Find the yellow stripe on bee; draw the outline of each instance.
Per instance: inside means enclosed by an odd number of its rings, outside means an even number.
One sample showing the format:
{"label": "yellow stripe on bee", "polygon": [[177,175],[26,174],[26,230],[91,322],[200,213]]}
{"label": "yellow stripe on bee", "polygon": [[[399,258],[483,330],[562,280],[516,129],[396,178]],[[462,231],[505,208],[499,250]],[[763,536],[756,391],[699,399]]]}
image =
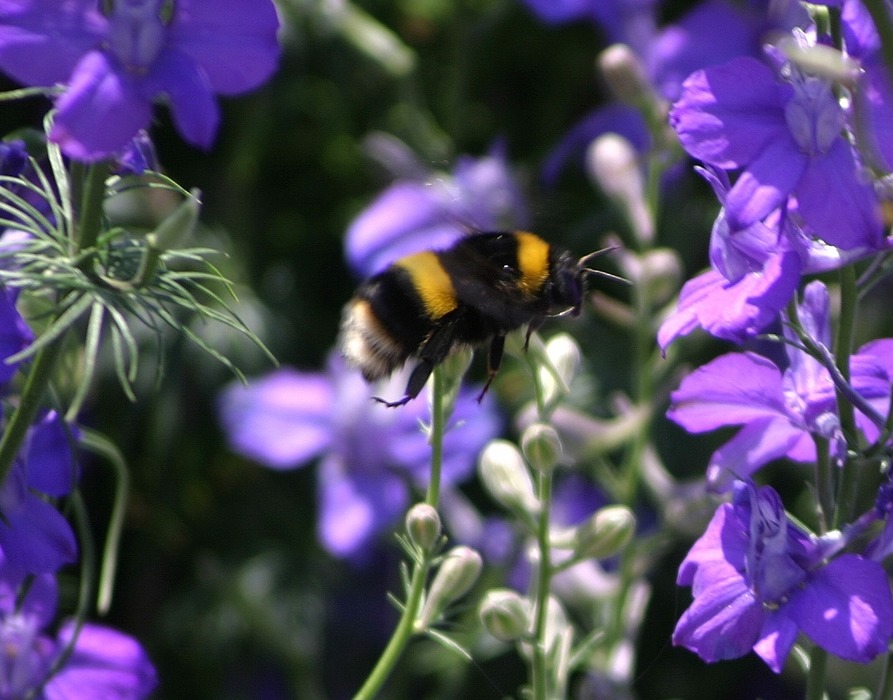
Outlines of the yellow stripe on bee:
{"label": "yellow stripe on bee", "polygon": [[426,251],[407,256],[397,261],[395,265],[405,270],[411,277],[414,289],[418,292],[429,318],[438,319],[457,308],[458,304],[456,293],[449,276],[441,264],[436,253],[430,251]]}
{"label": "yellow stripe on bee", "polygon": [[540,291],[549,274],[549,244],[534,234],[527,232],[516,232],[517,247],[517,256],[521,277],[518,285],[527,292],[532,294]]}

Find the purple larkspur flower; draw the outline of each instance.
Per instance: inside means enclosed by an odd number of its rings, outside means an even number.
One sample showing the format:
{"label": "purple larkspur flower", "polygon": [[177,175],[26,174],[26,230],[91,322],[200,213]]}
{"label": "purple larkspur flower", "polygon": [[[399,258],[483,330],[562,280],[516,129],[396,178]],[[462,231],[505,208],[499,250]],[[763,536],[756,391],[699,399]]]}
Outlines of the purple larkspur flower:
{"label": "purple larkspur flower", "polygon": [[[78,629],[73,623],[64,623],[55,639],[44,632],[55,616],[57,592],[54,576],[45,574],[35,577],[19,601],[19,586],[12,583],[13,579],[0,578],[0,697],[9,699],[29,697],[39,700],[114,698],[118,700],[139,700],[148,696],[157,684],[156,672],[143,649],[132,637],[106,627],[88,623]],[[53,666],[70,650],[70,654],[54,673]]]}
{"label": "purple larkspur flower", "polygon": [[[340,359],[332,359],[326,373],[306,373],[285,367],[247,385],[234,384],[222,393],[219,406],[222,422],[233,450],[275,469],[297,468],[320,456],[318,484],[319,538],[327,549],[337,556],[350,556],[360,552],[371,539],[397,522],[409,507],[412,489],[424,489],[428,484],[431,450],[420,422],[428,420],[426,400],[415,400],[395,411],[371,400],[368,386],[357,373],[347,370]],[[499,420],[488,397],[478,406],[471,389],[462,389],[444,443],[442,475],[445,484],[461,482],[471,474],[477,452],[498,432]],[[405,384],[405,374],[398,372],[388,385],[394,391]]]}
{"label": "purple larkspur flower", "polygon": [[677,308],[662,324],[657,333],[658,346],[664,351],[678,337],[700,328],[717,337],[741,344],[771,326],[793,297],[804,275],[833,270],[889,247],[891,239],[881,239],[875,248],[860,246],[845,250],[827,244],[797,222],[797,201],[791,197],[787,209],[772,211],[766,219],[736,231],[728,221],[725,205],[730,188],[728,177],[724,171],[709,167],[696,169],[711,185],[718,199],[723,205],[712,228],[709,255],[712,268],[686,282],[681,291]]}
{"label": "purple larkspur flower", "polygon": [[78,478],[78,467],[71,446],[70,430],[56,412],[50,412],[33,425],[7,479],[0,488],[0,573],[11,576],[55,571],[62,565],[76,561],[77,547],[74,534],[68,522],[46,498],[64,496],[72,490]]}
{"label": "purple larkspur flower", "polygon": [[[26,348],[34,339],[33,333],[19,313],[16,307],[16,301],[17,295],[10,289],[0,286],[0,386],[10,381],[17,370],[19,363],[8,363],[4,361]],[[0,248],[4,243],[0,241]]]}
{"label": "purple larkspur flower", "polygon": [[[711,456],[707,472],[708,481],[715,490],[725,490],[735,478],[746,478],[771,460],[784,457],[800,462],[814,461],[816,457],[813,435],[830,440],[833,455],[840,456],[846,449],[837,413],[836,388],[828,371],[819,361],[795,346],[785,345],[789,366],[783,370],[768,359],[751,352],[726,354],[699,368],[685,378],[673,395],[667,416],[691,432],[703,432],[740,424],[743,428]],[[879,415],[885,415],[890,399],[890,377],[893,370],[893,338],[872,341],[851,356],[851,385],[855,392],[875,408]],[[821,282],[812,282],[804,289],[804,299],[798,309],[800,322],[817,344],[830,346],[830,331],[827,290]],[[870,441],[879,435],[879,426],[857,411],[857,422]]]}
{"label": "purple larkspur flower", "polygon": [[92,162],[120,151],[139,130],[150,124],[152,103],[161,96],[168,101],[176,127],[187,142],[205,148],[211,146],[219,121],[219,110],[213,94],[233,95],[255,88],[265,81],[276,68],[279,52],[277,41],[278,18],[271,0],[174,0],[116,0],[107,16],[101,12],[97,0],[5,0],[0,3],[0,69],[24,85],[67,85],[56,104],[57,112],[50,136],[71,157]]}
{"label": "purple larkspur flower", "polygon": [[673,644],[691,649],[707,662],[736,658],[754,650],[774,672],[779,673],[800,631],[820,647],[843,659],[865,663],[886,649],[893,630],[893,602],[886,574],[878,563],[854,554],[843,554],[826,563],[826,551],[820,542],[789,522],[778,494],[771,488],[737,482],[732,502],[719,506],[702,538],[698,539],[680,566],[677,585],[692,587],[693,602],[679,620],[673,634]]}
{"label": "purple larkspur flower", "polygon": [[506,160],[503,147],[498,146],[482,158],[461,157],[452,174],[430,173],[414,179],[402,178],[390,186],[356,217],[349,226],[345,239],[346,256],[351,268],[364,278],[379,272],[396,259],[421,250],[447,247],[470,229],[485,231],[524,228],[528,222],[528,214],[520,188]]}
{"label": "purple larkspur flower", "polygon": [[725,200],[725,215],[732,229],[743,229],[766,218],[774,210],[783,209],[787,198],[796,195],[798,215],[824,241],[843,249],[880,247],[883,238],[878,200],[843,132],[848,118],[828,80],[808,74],[788,62],[777,71],[751,57],[742,57],[720,66],[698,70],[684,82],[682,96],[670,112],[670,120],[688,154],[720,169],[741,171]]}

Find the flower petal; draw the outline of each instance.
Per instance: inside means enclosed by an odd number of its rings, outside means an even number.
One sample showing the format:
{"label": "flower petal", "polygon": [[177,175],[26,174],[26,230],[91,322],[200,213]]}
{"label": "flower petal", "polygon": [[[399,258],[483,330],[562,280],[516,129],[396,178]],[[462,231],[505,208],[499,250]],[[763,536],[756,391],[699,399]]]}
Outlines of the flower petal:
{"label": "flower petal", "polygon": [[274,4],[268,0],[228,0],[224,2],[207,2],[203,0],[178,0],[169,32],[171,45],[184,52],[204,71],[214,92],[228,95],[237,94],[255,88],[267,80],[277,68],[280,50],[277,40],[279,21]]}
{"label": "flower petal", "polygon": [[192,145],[207,149],[212,145],[219,123],[219,109],[206,73],[193,59],[186,54],[175,49],[170,49],[161,53],[153,65],[151,74],[141,81],[140,90],[144,98],[150,102],[160,95],[167,95],[176,127],[183,138]]}
{"label": "flower petal", "polygon": [[788,419],[767,417],[755,420],[747,425],[731,439],[713,453],[707,469],[707,479],[710,489],[719,492],[728,490],[736,479],[746,479],[761,467],[773,460],[788,454],[792,447],[797,446],[806,431],[791,424]]}
{"label": "flower petal", "polygon": [[672,639],[674,646],[683,646],[696,653],[707,662],[712,662],[740,657],[748,653],[756,642],[763,623],[765,613],[748,588],[742,576],[738,575],[722,580],[715,580],[698,595],[679,620],[674,630]]}
{"label": "flower petal", "polygon": [[364,473],[350,470],[337,455],[330,455],[319,466],[319,505],[320,513],[318,521],[319,538],[328,551],[337,556],[344,557],[355,555],[377,534],[397,521],[408,505],[409,492],[406,481],[394,472],[377,471],[373,473]]}
{"label": "flower petal", "polygon": [[[51,700],[86,697],[138,700],[147,696],[157,685],[157,676],[154,667],[140,644],[130,636],[103,626],[85,623],[75,639],[72,654],[58,672],[51,677],[44,690],[46,697]],[[60,630],[58,643],[61,649],[70,644],[75,632],[75,623],[68,623]]]}
{"label": "flower petal", "polygon": [[70,157],[85,161],[99,160],[122,150],[140,129],[148,125],[151,115],[151,104],[140,96],[128,78],[113,67],[104,53],[96,51],[86,54],[76,67],[68,89],[57,102],[57,115],[49,137]]}
{"label": "flower petal", "polygon": [[783,611],[775,611],[767,615],[758,640],[754,645],[753,649],[775,673],[780,673],[798,634],[798,627]]}
{"label": "flower petal", "polygon": [[820,239],[845,250],[862,247],[879,248],[883,241],[883,233],[879,202],[870,183],[863,179],[850,147],[846,140],[838,137],[824,157],[813,159],[794,190],[799,204],[799,213]]}
{"label": "flower petal", "polygon": [[0,69],[24,85],[49,86],[67,81],[82,56],[98,44],[106,29],[107,21],[97,9],[95,0],[4,0],[0,5]]}
{"label": "flower petal", "polygon": [[747,352],[724,355],[697,369],[685,378],[678,389],[672,395],[672,404],[667,416],[691,432],[704,432],[724,426],[748,423],[759,418],[787,418],[787,412],[781,390],[781,372],[772,362],[754,353]]}
{"label": "flower petal", "polygon": [[743,167],[753,160],[769,145],[780,139],[790,140],[784,118],[780,89],[771,70],[761,62],[749,57],[740,57],[723,65],[696,71],[683,82],[682,97],[674,105],[670,113],[670,122],[677,132],[684,148],[694,157],[716,166],[727,169]]}
{"label": "flower petal", "polygon": [[74,438],[72,431],[56,412],[51,412],[31,427],[25,457],[28,473],[28,486],[51,496],[61,496],[70,492],[77,482],[78,476],[78,464],[75,457]]}
{"label": "flower petal", "polygon": [[248,384],[234,383],[222,392],[217,409],[233,450],[274,468],[283,469],[300,466],[317,455],[329,446],[332,438],[332,414],[335,409],[332,383],[323,375],[302,373],[292,369],[283,368]]}
{"label": "flower petal", "polygon": [[809,163],[808,157],[799,150],[788,132],[784,132],[764,148],[747,166],[728,193],[725,205],[725,213],[730,225],[735,229],[743,229],[761,220],[780,207],[802,177]]}
{"label": "flower petal", "polygon": [[808,583],[793,594],[787,606],[788,613],[811,640],[831,653],[844,659],[865,663],[887,649],[887,643],[893,633],[893,602],[886,574],[880,564],[856,555],[844,554],[816,573]]}
{"label": "flower petal", "polygon": [[77,547],[74,534],[68,522],[52,505],[29,493],[19,509],[4,513],[4,519],[0,519],[0,565],[12,574],[53,572],[63,565],[75,561],[77,556]]}

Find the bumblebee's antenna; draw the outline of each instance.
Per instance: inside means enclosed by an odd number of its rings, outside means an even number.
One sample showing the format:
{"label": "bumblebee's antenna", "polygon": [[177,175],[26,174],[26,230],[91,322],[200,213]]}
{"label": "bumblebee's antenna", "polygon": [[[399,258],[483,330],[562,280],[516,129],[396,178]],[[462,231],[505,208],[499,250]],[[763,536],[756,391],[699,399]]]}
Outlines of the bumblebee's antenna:
{"label": "bumblebee's antenna", "polygon": [[588,254],[580,258],[578,262],[581,274],[583,272],[602,277],[626,284],[627,285],[632,285],[631,281],[623,277],[601,270],[592,268],[588,266],[590,262],[596,258],[613,251],[620,247],[615,245],[603,248]]}

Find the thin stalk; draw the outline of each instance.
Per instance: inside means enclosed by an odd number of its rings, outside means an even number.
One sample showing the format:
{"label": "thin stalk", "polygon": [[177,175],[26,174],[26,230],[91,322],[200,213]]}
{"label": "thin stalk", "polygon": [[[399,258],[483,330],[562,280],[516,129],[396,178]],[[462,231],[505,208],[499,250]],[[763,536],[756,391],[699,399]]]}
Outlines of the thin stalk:
{"label": "thin stalk", "polygon": [[549,535],[552,489],[552,477],[551,472],[540,471],[538,475],[537,485],[541,508],[537,524],[537,543],[539,551],[539,565],[537,575],[535,598],[535,612],[533,632],[533,656],[531,668],[531,682],[534,700],[548,700],[548,672],[546,640],[546,632],[548,616],[548,601],[553,571],[551,564],[551,548]]}
{"label": "thin stalk", "polygon": [[[361,688],[354,696],[354,700],[370,700],[377,695],[396,665],[409,641],[416,634],[415,624],[424,594],[425,586],[432,563],[432,554],[426,551],[414,566],[406,601],[401,617],[388,643],[378,661]],[[446,420],[444,382],[441,367],[436,367],[433,372],[432,391],[432,415],[429,441],[432,449],[431,473],[425,502],[436,509],[439,503],[443,447],[444,426]]]}
{"label": "thin stalk", "polygon": [[893,654],[888,653],[886,659],[883,672],[880,681],[880,685],[878,690],[874,697],[875,700],[893,700]]}
{"label": "thin stalk", "polygon": [[29,428],[33,423],[47,390],[61,350],[61,340],[43,347],[34,358],[18,406],[12,414],[0,438],[0,484],[5,483]]}
{"label": "thin stalk", "polygon": [[[103,161],[89,166],[85,172],[80,193],[80,205],[74,243],[77,252],[87,251],[95,246],[99,235],[102,229],[103,203],[105,195],[105,185],[107,166]],[[92,266],[92,256],[82,257],[82,269],[86,266]],[[84,270],[92,272],[92,268]]]}
{"label": "thin stalk", "polygon": [[825,694],[825,685],[828,653],[818,645],[814,645],[810,652],[810,664],[807,676],[807,684],[805,696],[805,700],[824,700]]}
{"label": "thin stalk", "polygon": [[[840,269],[840,311],[835,348],[838,370],[848,385],[850,382],[850,357],[853,349],[857,298],[855,271],[851,265]],[[856,460],[847,459],[843,469],[838,487],[837,501],[832,526],[836,529],[854,516],[859,472],[859,466]],[[854,408],[838,387],[836,391],[838,409],[842,431],[848,440],[858,435],[856,425]]]}

